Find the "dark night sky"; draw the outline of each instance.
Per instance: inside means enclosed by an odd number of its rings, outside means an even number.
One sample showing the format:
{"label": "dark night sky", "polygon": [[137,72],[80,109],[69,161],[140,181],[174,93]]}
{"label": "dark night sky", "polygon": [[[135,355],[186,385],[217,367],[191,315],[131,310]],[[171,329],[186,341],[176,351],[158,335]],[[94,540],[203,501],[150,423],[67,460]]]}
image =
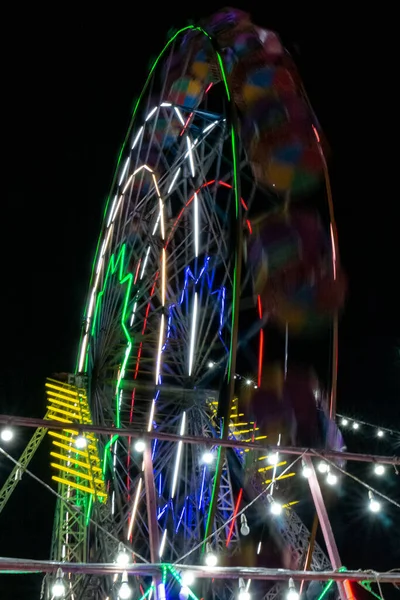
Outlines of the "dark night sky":
{"label": "dark night sky", "polygon": [[[150,60],[161,49],[168,30],[218,9],[218,4],[200,4],[192,9],[162,5],[156,16],[154,3],[136,10],[113,3],[106,12],[85,13],[59,4],[55,13],[35,11],[9,14],[2,43],[2,135],[3,157],[2,229],[2,352],[0,386],[0,412],[41,417],[45,413],[44,378],[55,371],[73,369],[91,263],[115,161],[129,121],[132,104],[142,85]],[[285,6],[269,8],[267,3],[243,3],[237,7],[250,10],[257,24],[277,30],[294,54],[312,103],[332,149],[330,165],[342,260],[350,280],[349,299],[340,329],[338,410],[361,419],[400,429],[400,334],[398,276],[398,203],[395,187],[397,173],[390,163],[388,123],[392,117],[384,61],[378,60],[378,49],[388,51],[384,31],[371,33],[377,15],[363,13],[363,25],[346,15],[316,12],[303,6],[294,12]],[[366,492],[347,484],[333,510],[333,522],[337,528],[343,561],[349,567],[393,568],[400,565],[400,555],[393,540],[400,527],[400,510],[388,508],[384,516],[372,519],[365,513]],[[54,500],[35,483],[23,480],[0,518],[0,556],[47,558],[49,552]],[[1,600],[38,597],[39,578],[3,579],[11,591]],[[393,446],[377,446],[375,440],[363,437],[362,443],[348,439],[350,450],[394,454]],[[30,467],[49,481],[48,448],[43,446]],[[392,470],[387,483],[381,489],[399,500],[399,479]],[[28,438],[23,431],[11,451],[17,458]],[[0,481],[7,476],[9,466],[0,457]],[[356,472],[365,477],[366,467]]]}

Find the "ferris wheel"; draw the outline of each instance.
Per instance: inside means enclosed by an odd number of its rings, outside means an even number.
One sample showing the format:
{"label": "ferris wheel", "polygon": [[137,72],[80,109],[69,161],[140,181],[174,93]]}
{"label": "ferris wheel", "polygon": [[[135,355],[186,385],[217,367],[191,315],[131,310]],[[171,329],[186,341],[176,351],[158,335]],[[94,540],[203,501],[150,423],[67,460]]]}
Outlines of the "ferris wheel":
{"label": "ferris wheel", "polygon": [[[254,597],[273,599],[278,592],[263,582],[239,580],[239,587],[224,580],[194,584],[186,571],[180,572],[175,566],[255,563],[258,557],[249,554],[248,534],[251,528],[257,539],[257,556],[263,546],[285,550],[287,563],[296,568],[305,559],[309,534],[291,508],[298,492],[290,483],[299,469],[274,456],[249,457],[243,448],[223,448],[219,440],[255,441],[267,438],[254,419],[245,411],[242,396],[261,385],[264,313],[260,296],[254,293],[255,275],[247,258],[247,242],[253,234],[253,219],[289,198],[291,191],[307,190],[321,178],[323,168],[317,128],[309,126],[304,140],[304,110],[299,112],[298,83],[282,69],[260,64],[260,58],[284,52],[276,35],[242,23],[243,13],[227,11],[209,22],[207,28],[188,26],[173,35],[153,65],[135,108],[131,123],[119,157],[104,216],[93,265],[75,372],[64,383],[48,380],[48,419],[98,426],[98,432],[78,435],[70,428],[56,434],[52,466],[60,470],[52,551],[51,560],[82,563],[163,563],[163,577],[117,575],[95,576],[58,573],[45,579],[47,597],[59,595],[68,598],[167,598],[248,599],[250,586]],[[264,91],[270,84],[280,89],[293,115],[281,132],[283,108]],[[309,563],[317,571],[330,564],[317,543]],[[271,527],[259,523],[261,514],[279,514],[284,513]],[[268,102],[268,110],[257,117],[255,98]],[[252,65],[254,49],[258,50],[257,71],[249,74],[243,64]],[[257,510],[242,511],[247,502]],[[290,523],[297,532],[291,538]]]}

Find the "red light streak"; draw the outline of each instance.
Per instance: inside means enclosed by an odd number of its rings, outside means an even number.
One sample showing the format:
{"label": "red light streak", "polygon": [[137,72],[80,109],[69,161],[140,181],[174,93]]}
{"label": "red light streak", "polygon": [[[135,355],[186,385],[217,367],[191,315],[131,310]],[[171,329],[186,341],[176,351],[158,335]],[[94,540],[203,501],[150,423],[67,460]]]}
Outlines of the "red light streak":
{"label": "red light streak", "polygon": [[226,542],[226,546],[227,548],[229,544],[232,536],[234,527],[236,522],[236,519],[239,508],[241,501],[243,492],[243,488],[241,488],[238,495],[237,501],[235,507],[234,512],[229,531]]}

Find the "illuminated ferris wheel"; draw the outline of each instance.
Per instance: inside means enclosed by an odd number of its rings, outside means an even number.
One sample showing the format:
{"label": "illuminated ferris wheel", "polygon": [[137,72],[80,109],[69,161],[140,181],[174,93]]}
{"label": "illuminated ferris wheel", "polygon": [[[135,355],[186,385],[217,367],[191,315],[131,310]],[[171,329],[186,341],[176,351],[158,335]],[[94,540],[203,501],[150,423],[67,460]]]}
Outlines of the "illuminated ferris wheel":
{"label": "illuminated ferris wheel", "polygon": [[[155,63],[137,104],[131,125],[122,150],[104,218],[93,269],[76,371],[87,376],[92,423],[119,428],[130,426],[166,437],[147,441],[121,436],[98,436],[108,497],[107,506],[101,506],[108,530],[123,543],[130,560],[193,564],[215,560],[226,561],[240,550],[240,524],[242,533],[248,533],[247,519],[231,519],[238,511],[243,491],[235,473],[243,468],[243,451],[233,451],[230,457],[212,444],[212,439],[223,435],[243,440],[258,439],[256,426],[238,411],[237,391],[244,381],[237,379],[238,360],[246,373],[252,368],[241,349],[240,314],[248,324],[259,317],[249,289],[249,278],[242,270],[242,237],[252,231],[249,213],[254,202],[272,203],[274,198],[259,189],[242,148],[221,58],[204,32],[195,31],[207,53],[214,56],[216,72],[204,88],[202,101],[191,108],[180,99],[192,92],[184,88],[188,66],[195,58],[196,44],[186,46],[185,61],[176,62],[177,50],[193,28],[187,28],[173,37]],[[237,597],[236,587],[221,582],[204,592],[216,598]],[[211,437],[209,446],[168,442],[168,435]],[[142,577],[131,581],[137,597],[151,593],[151,582]],[[99,551],[104,562],[114,560],[118,549],[114,541]],[[122,581],[115,577],[103,586],[107,593],[115,593]],[[187,588],[176,573],[169,586]],[[223,432],[222,421],[228,416],[229,431]],[[197,597],[190,587],[179,593]],[[256,377],[243,384],[257,386]],[[170,86],[171,79],[182,86]],[[281,466],[273,472],[278,477]]]}

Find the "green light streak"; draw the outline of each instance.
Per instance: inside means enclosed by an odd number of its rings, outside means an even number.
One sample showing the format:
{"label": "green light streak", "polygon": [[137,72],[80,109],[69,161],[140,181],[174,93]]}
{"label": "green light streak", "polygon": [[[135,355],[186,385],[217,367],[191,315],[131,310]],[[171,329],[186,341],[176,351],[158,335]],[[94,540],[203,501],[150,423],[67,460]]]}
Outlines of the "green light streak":
{"label": "green light streak", "polygon": [[108,457],[110,461],[112,467],[112,462],[110,450],[109,449],[112,444],[120,437],[116,434],[109,440],[105,446],[104,450],[103,461],[103,475],[105,475],[106,466],[107,462],[107,457]]}
{"label": "green light streak", "polygon": [[334,580],[329,580],[325,586],[319,597],[318,596],[317,600],[322,600],[326,594],[332,586],[334,582]]}
{"label": "green light streak", "polygon": [[85,517],[85,526],[87,527],[89,524],[91,516],[91,512],[93,507],[93,496],[91,493],[87,505]]}
{"label": "green light streak", "polygon": [[121,326],[125,336],[127,344],[119,375],[117,381],[115,396],[116,407],[115,414],[115,425],[118,429],[121,425],[119,403],[119,392],[122,380],[125,374],[125,368],[133,345],[131,337],[125,324],[127,316],[127,308],[133,282],[133,277],[132,273],[124,274],[126,245],[124,243],[116,259],[114,253],[110,258],[109,263],[104,281],[103,288],[97,296],[92,328],[91,335],[94,337],[98,317],[102,300],[108,285],[109,279],[119,268],[118,275],[119,283],[121,286],[127,283],[123,304],[121,320]]}
{"label": "green light streak", "polygon": [[153,583],[148,590],[138,599],[141,600],[145,600],[149,595],[152,591],[155,591],[155,587]]}
{"label": "green light streak", "polygon": [[220,69],[223,80],[228,101],[232,100],[231,99],[230,92],[227,79],[225,70],[221,56],[217,51],[216,53]]}
{"label": "green light streak", "polygon": [[[232,314],[231,323],[231,331],[233,332],[235,317],[236,319],[236,298],[237,276],[237,268],[238,256],[236,251],[235,253],[235,264],[233,276]],[[231,379],[232,362],[233,342],[234,342],[233,337],[233,333],[231,333],[230,348],[228,368],[228,383]],[[225,429],[226,424],[223,422],[223,429]]]}
{"label": "green light streak", "polygon": [[[210,509],[212,507],[215,500],[216,490],[218,482],[215,474],[214,479],[212,493],[211,497],[207,520],[206,525],[206,539],[208,536],[207,532],[209,531],[210,523],[212,512]],[[219,446],[218,449],[216,467],[215,472],[217,475],[221,457],[222,446]],[[206,545],[206,541],[204,539],[202,547],[202,553],[204,553]]]}

